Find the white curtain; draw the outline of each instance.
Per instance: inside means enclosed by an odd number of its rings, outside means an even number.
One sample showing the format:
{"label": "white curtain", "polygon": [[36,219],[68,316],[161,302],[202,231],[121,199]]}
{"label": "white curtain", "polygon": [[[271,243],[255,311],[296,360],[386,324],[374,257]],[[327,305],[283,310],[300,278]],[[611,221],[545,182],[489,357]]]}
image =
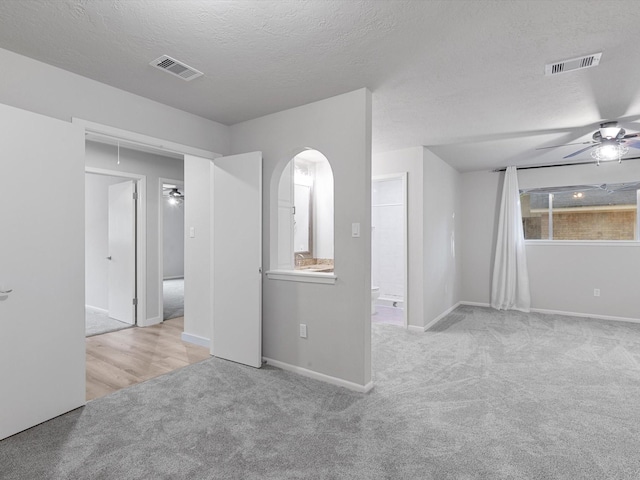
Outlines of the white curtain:
{"label": "white curtain", "polygon": [[505,175],[498,229],[491,295],[491,307],[500,310],[517,310],[525,312],[530,312],[530,294],[522,218],[516,167],[507,167]]}

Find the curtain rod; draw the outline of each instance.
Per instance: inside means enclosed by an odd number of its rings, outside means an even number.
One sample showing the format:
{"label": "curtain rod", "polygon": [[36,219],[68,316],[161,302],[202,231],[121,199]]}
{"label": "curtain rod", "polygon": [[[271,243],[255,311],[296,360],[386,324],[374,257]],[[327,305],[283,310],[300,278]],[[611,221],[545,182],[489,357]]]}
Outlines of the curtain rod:
{"label": "curtain rod", "polygon": [[[584,165],[591,164],[595,164],[597,161],[583,161],[581,162],[564,163],[552,164],[525,165],[527,166],[517,167],[516,166],[517,170],[522,170],[544,168],[548,168],[568,166]],[[507,167],[502,167],[497,169],[492,170],[493,173],[505,172]],[[623,161],[640,159],[640,155],[636,157],[622,158]]]}

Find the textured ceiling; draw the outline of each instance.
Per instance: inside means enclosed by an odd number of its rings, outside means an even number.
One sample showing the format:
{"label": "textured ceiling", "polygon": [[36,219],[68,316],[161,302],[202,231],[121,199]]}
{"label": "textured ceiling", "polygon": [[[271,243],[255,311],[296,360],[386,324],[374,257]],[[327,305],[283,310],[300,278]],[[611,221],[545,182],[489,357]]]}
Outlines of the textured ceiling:
{"label": "textured ceiling", "polygon": [[[501,166],[556,162],[579,147],[539,151],[536,147],[588,139],[601,120],[621,119],[629,132],[640,131],[640,70],[640,51],[637,47],[640,15],[636,0],[515,0],[375,1],[341,0],[258,0],[254,1],[168,0],[77,1],[5,0],[0,3],[0,47],[225,124],[231,124],[364,87],[373,90],[374,153],[424,144],[459,171],[482,170]],[[603,56],[599,67],[548,77],[543,76],[545,63],[601,51]],[[188,83],[149,66],[149,62],[165,53],[206,74]],[[586,153],[572,160],[590,158]]]}

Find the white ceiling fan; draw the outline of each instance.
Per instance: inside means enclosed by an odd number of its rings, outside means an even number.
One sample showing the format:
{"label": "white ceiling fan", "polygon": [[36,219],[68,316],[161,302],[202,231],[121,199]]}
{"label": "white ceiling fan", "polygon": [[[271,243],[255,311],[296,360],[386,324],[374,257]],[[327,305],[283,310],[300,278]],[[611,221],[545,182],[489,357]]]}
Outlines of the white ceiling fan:
{"label": "white ceiling fan", "polygon": [[564,144],[537,148],[542,149],[554,148],[571,145],[587,145],[587,146],[563,157],[565,159],[573,157],[592,149],[591,156],[596,160],[598,165],[602,161],[606,161],[617,160],[621,162],[623,156],[629,151],[629,147],[640,149],[640,140],[628,140],[640,135],[639,133],[635,133],[627,134],[624,128],[620,127],[617,121],[608,121],[600,124],[600,128],[593,134],[591,141]]}
{"label": "white ceiling fan", "polygon": [[163,197],[167,198],[169,203],[173,205],[178,205],[184,203],[184,194],[180,191],[176,185],[172,185],[164,184],[163,187]]}

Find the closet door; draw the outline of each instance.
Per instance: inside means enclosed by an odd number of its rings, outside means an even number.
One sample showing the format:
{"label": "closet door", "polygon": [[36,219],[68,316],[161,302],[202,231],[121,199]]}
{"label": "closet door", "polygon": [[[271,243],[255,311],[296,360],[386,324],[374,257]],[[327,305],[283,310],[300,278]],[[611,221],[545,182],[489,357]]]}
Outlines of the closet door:
{"label": "closet door", "polygon": [[84,245],[84,130],[76,125],[0,104],[0,129],[2,133],[2,155],[0,159],[0,176],[2,180],[3,202],[0,208],[0,386],[0,440],[85,404]]}

